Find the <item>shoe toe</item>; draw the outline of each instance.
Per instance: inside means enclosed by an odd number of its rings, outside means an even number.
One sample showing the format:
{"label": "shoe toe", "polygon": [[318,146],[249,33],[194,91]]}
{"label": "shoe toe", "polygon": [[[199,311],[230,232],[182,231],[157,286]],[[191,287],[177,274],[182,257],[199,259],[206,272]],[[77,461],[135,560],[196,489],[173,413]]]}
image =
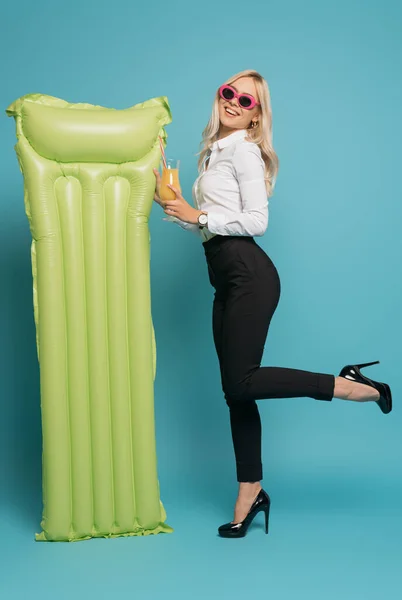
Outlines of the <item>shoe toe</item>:
{"label": "shoe toe", "polygon": [[232,530],[234,525],[233,523],[229,522],[230,523],[226,523],[220,526],[218,529],[219,532],[224,532]]}
{"label": "shoe toe", "polygon": [[235,524],[230,522],[222,525],[218,528],[218,533],[223,537],[238,537],[241,533],[242,528],[242,524],[241,523]]}
{"label": "shoe toe", "polygon": [[384,398],[380,398],[380,400],[376,401],[379,406],[379,407],[384,414],[387,414],[391,412],[392,408],[392,404]]}
{"label": "shoe toe", "polygon": [[392,396],[390,388],[387,384],[381,384],[382,388],[383,388],[379,400],[376,401],[379,407],[384,414],[387,414],[391,412],[392,408]]}

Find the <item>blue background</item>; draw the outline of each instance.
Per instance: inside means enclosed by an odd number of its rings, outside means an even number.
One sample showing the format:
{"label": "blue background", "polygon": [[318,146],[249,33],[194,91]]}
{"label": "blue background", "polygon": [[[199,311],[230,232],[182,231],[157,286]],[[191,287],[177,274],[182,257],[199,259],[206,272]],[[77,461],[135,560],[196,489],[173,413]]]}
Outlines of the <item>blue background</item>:
{"label": "blue background", "polygon": [[336,374],[344,364],[380,360],[367,374],[392,386],[395,409],[385,417],[375,404],[350,403],[338,400],[328,403],[305,399],[258,401],[263,424],[264,487],[272,497],[270,535],[263,534],[261,514],[243,540],[226,540],[217,536],[217,526],[232,519],[237,486],[227,407],[223,399],[211,330],[212,293],[200,240],[163,219],[165,213],[155,204],[150,221],[152,240],[152,304],[158,351],[155,404],[158,463],[162,499],[174,534],[111,540],[93,540],[76,544],[35,544],[41,514],[41,441],[38,370],[33,319],[29,228],[23,205],[23,184],[13,146],[16,138],[13,119],[0,118],[1,401],[0,408],[1,567],[0,592],[4,598],[136,597],[161,598],[239,598],[265,594],[276,600],[398,599],[402,592],[401,371],[402,305],[401,112],[402,4],[388,0],[221,2],[136,2],[117,0],[110,4],[73,0],[67,3],[21,0],[17,5],[5,4],[0,27],[1,74],[0,105],[3,109],[24,93],[42,92],[68,100],[124,108],[158,95],[168,95],[174,119],[169,128],[168,154],[181,158],[183,195],[190,201],[200,134],[209,118],[214,92],[225,79],[244,68],[256,68],[268,79],[272,97],[275,148],[281,162],[266,235],[256,239],[276,264],[282,280],[282,295],[265,347],[264,364],[293,367]]}

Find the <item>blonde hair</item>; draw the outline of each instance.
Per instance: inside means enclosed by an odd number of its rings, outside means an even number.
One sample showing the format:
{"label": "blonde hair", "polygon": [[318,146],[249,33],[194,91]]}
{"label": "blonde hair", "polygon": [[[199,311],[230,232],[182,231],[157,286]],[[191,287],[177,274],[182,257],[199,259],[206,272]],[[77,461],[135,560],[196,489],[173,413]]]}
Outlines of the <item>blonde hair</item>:
{"label": "blonde hair", "polygon": [[[272,139],[272,115],[270,94],[267,82],[256,70],[243,70],[230,78],[223,83],[231,85],[238,79],[242,77],[250,77],[254,79],[260,104],[260,112],[258,120],[258,126],[254,128],[248,127],[246,139],[255,143],[259,146],[265,166],[265,180],[268,197],[272,195],[274,188],[277,174],[279,167],[279,159],[273,148]],[[198,166],[200,172],[205,157],[212,145],[218,138],[220,124],[218,104],[220,99],[219,93],[217,89],[213,104],[212,113],[208,123],[202,133],[202,140],[200,144],[201,150],[199,153]]]}

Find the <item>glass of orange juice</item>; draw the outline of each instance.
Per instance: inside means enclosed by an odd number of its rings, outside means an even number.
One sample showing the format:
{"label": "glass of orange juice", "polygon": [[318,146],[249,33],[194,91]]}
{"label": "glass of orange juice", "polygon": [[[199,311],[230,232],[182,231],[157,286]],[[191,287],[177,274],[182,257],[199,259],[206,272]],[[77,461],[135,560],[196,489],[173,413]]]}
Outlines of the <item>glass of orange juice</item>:
{"label": "glass of orange juice", "polygon": [[181,189],[179,179],[179,172],[180,160],[172,159],[166,159],[166,166],[162,163],[162,172],[160,188],[160,196],[161,200],[165,203],[170,200],[174,200],[176,197],[174,193],[166,184],[170,184],[181,192]]}

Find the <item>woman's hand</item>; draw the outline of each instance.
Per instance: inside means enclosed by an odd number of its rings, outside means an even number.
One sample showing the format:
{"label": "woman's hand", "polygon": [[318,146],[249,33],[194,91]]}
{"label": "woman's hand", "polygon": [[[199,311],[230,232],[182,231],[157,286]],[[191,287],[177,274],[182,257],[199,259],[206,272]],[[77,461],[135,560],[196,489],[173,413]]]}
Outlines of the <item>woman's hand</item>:
{"label": "woman's hand", "polygon": [[178,189],[168,183],[167,185],[174,193],[177,199],[173,200],[170,200],[165,203],[165,214],[173,216],[185,222],[194,224],[198,224],[198,217],[202,211],[196,209],[191,206],[183,197],[181,193]]}
{"label": "woman's hand", "polygon": [[169,184],[168,187],[174,192],[176,199],[164,203],[160,198],[160,191],[161,177],[157,169],[153,169],[156,179],[156,185],[154,199],[164,210],[165,214],[175,217],[185,222],[196,224],[198,223],[198,217],[202,211],[197,210],[187,203],[178,189]]}
{"label": "woman's hand", "polygon": [[161,177],[158,170],[157,169],[153,169],[154,174],[156,178],[156,184],[154,196],[154,201],[155,201],[164,209],[164,205],[159,196],[160,192]]}

